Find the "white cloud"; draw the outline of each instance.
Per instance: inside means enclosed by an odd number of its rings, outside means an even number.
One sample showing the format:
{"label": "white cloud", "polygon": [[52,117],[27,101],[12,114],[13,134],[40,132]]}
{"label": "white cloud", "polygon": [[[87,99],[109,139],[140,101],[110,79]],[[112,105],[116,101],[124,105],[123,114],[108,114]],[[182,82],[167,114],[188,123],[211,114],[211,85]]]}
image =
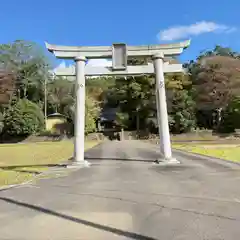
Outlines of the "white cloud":
{"label": "white cloud", "polygon": [[65,68],[66,67],[66,63],[67,62],[63,61],[58,65],[58,68]]}
{"label": "white cloud", "polygon": [[[88,59],[87,65],[95,67],[111,67],[112,65],[112,61],[105,59],[90,59],[89,61]],[[88,77],[88,79],[98,78],[100,76],[90,76],[92,77]]]}
{"label": "white cloud", "polygon": [[[112,66],[112,61],[105,59],[91,59],[87,61],[87,65],[91,66],[100,67],[106,67],[104,66],[108,67]],[[71,67],[75,67],[75,64],[69,64],[68,67],[65,61],[62,61],[58,66],[53,69],[55,70],[61,68]]]}
{"label": "white cloud", "polygon": [[[87,65],[94,67],[111,67],[112,65],[112,61],[107,59],[91,59],[87,61]],[[53,72],[60,68],[60,69],[63,68],[75,68],[75,64],[71,64],[67,66],[66,62],[64,61],[62,61],[56,68],[55,67],[53,71],[50,72]],[[90,76],[92,77],[87,77],[90,78],[96,78],[99,76]]]}
{"label": "white cloud", "polygon": [[65,68],[66,66],[66,62],[65,61],[61,61],[61,63],[54,68],[53,71],[60,68]]}
{"label": "white cloud", "polygon": [[168,41],[181,39],[184,38],[188,38],[192,36],[195,36],[206,33],[230,33],[236,31],[236,27],[231,27],[223,24],[219,24],[212,22],[202,21],[190,25],[174,26],[164,30],[160,31],[159,35],[158,36],[160,40]]}
{"label": "white cloud", "polygon": [[87,65],[94,66],[102,67],[106,66],[108,67],[112,66],[112,61],[105,59],[90,59],[87,63]]}

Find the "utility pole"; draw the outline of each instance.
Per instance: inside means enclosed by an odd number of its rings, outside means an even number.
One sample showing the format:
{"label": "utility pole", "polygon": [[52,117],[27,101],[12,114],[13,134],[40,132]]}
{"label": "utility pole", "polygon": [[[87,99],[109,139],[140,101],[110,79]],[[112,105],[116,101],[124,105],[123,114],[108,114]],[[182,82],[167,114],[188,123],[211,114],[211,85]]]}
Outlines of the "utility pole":
{"label": "utility pole", "polygon": [[44,80],[44,115],[45,123],[45,127],[46,129],[47,117],[47,78],[45,75]]}

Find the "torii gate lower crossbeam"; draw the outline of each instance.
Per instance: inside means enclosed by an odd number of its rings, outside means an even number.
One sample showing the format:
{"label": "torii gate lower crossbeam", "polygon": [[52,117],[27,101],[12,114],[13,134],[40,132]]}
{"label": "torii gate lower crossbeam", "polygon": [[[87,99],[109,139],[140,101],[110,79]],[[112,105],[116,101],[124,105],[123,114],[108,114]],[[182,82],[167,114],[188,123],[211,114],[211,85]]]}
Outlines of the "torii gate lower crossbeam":
{"label": "torii gate lower crossbeam", "polygon": [[[153,47],[149,46],[133,47],[128,48],[131,52],[131,56],[151,56],[153,60],[153,69],[152,71],[151,66],[145,67],[147,73],[155,72],[156,82],[156,97],[157,113],[160,141],[160,148],[162,155],[158,157],[168,163],[180,163],[172,157],[171,143],[169,130],[166,97],[164,77],[164,73],[167,69],[171,72],[175,71],[173,66],[173,68],[166,68],[164,62],[164,52],[168,57],[180,54],[184,48],[189,46],[190,42],[186,41],[178,44],[162,45],[158,45]],[[89,165],[87,161],[84,158],[84,145],[85,135],[84,131],[85,125],[85,73],[86,58],[100,58],[105,56],[108,57],[110,53],[108,47],[79,47],[57,46],[47,44],[47,48],[59,58],[70,58],[75,60],[76,65],[75,69],[76,79],[76,93],[75,116],[75,127],[74,132],[75,132],[74,155],[74,165]],[[117,75],[124,75],[124,74],[131,75],[131,73],[143,73],[144,70],[139,71],[139,66],[128,68],[125,61],[127,57],[126,55],[112,62],[123,63],[118,66],[113,66],[112,70],[106,69],[103,71],[103,75],[109,74],[114,75],[114,71],[117,71]],[[179,64],[176,64],[175,68],[179,70]],[[66,75],[74,75],[68,71]],[[91,69],[89,70],[88,74],[91,75]],[[101,76],[101,74],[98,69],[97,73]],[[81,53],[86,54],[81,57]],[[60,75],[64,75],[62,71]]]}

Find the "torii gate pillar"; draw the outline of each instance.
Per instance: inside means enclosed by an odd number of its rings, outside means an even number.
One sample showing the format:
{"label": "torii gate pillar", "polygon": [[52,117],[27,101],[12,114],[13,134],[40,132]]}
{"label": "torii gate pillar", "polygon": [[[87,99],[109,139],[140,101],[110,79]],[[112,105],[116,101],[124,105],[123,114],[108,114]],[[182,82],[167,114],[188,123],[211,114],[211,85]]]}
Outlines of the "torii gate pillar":
{"label": "torii gate pillar", "polygon": [[165,83],[164,79],[163,62],[164,55],[162,53],[158,53],[152,57],[154,63],[156,86],[156,102],[157,110],[158,124],[159,134],[161,143],[160,146],[162,155],[163,153],[163,158],[166,160],[171,161],[175,161],[176,163],[176,160],[172,158],[172,152],[171,147],[170,134],[168,120],[167,106],[166,99]]}
{"label": "torii gate pillar", "polygon": [[86,58],[82,56],[80,56],[75,58],[76,70],[76,77],[75,92],[76,100],[75,107],[75,111],[74,138],[74,163],[77,164],[81,164],[88,165],[88,162],[84,160],[85,138],[85,85],[85,68]]}

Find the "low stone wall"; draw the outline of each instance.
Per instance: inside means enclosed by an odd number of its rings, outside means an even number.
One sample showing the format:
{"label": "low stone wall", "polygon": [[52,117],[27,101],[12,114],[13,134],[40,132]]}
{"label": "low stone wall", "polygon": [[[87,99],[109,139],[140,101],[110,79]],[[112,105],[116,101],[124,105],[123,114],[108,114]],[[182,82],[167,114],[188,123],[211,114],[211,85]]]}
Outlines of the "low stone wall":
{"label": "low stone wall", "polygon": [[68,139],[72,139],[67,137],[68,136],[60,135],[52,135],[50,136],[30,136],[28,137],[24,140],[21,142],[42,142],[51,141],[49,142],[53,141],[51,142],[56,141],[60,141]]}
{"label": "low stone wall", "polygon": [[[109,130],[104,132],[92,133],[86,136],[86,140],[91,141],[95,141],[118,140],[144,140],[149,141],[153,143],[159,143],[159,134],[150,134],[146,131],[119,131]],[[171,134],[171,141],[174,142],[189,142],[189,141],[193,142],[216,141],[227,142],[236,141],[240,141],[239,133],[228,135],[230,134],[220,134],[222,135],[212,133],[212,131],[197,131],[195,132],[175,135]],[[24,139],[19,138],[13,139],[9,141],[1,141],[5,143],[24,142],[34,142],[55,141],[60,141],[68,139],[72,139],[74,137],[69,137],[64,135],[54,134],[47,134],[45,135],[44,134],[37,136],[30,136]]]}
{"label": "low stone wall", "polygon": [[[90,140],[112,140],[120,138],[120,140],[149,140],[155,142],[155,141],[159,142],[159,135],[157,134],[150,134],[149,132],[145,131],[122,131],[116,132],[112,131],[108,131],[104,133],[95,133],[89,134],[86,138]],[[198,131],[184,134],[171,134],[171,139],[173,142],[190,141],[221,141],[226,140],[224,141],[231,140],[238,140],[240,139],[238,134],[215,134],[210,130],[206,130],[202,131]],[[110,136],[112,136],[114,135],[116,136],[112,138],[114,139],[110,139]]]}

